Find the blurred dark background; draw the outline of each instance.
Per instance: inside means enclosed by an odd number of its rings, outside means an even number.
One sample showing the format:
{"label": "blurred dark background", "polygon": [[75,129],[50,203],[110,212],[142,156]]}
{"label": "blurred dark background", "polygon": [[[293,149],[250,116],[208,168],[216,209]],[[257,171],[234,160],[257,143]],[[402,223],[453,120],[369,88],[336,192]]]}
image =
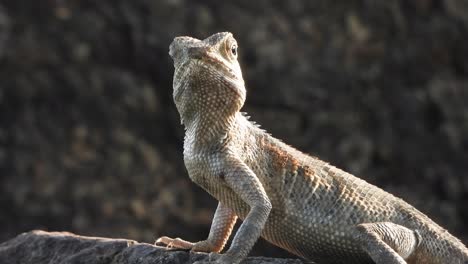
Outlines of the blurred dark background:
{"label": "blurred dark background", "polygon": [[[207,236],[216,202],[188,179],[182,160],[183,129],[172,100],[172,63],[167,53],[169,44],[176,35],[187,35],[203,38],[220,31],[232,31],[240,44],[240,58],[248,91],[245,110],[270,133],[301,150],[318,156],[369,181],[409,201],[467,244],[468,237],[468,6],[465,0],[348,0],[326,1],[295,0],[285,1],[249,0],[228,1],[148,0],[99,0],[49,1],[0,0],[0,242],[30,229],[65,230],[85,235],[129,238],[152,243],[160,235],[178,236],[191,240],[201,240]],[[282,252],[263,242],[256,246],[256,255],[283,256]]]}

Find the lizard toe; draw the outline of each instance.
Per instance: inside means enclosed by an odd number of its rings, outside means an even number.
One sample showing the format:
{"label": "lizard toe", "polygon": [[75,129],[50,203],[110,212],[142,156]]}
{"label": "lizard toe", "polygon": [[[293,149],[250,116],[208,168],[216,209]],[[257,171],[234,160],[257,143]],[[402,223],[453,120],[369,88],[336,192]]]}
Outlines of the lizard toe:
{"label": "lizard toe", "polygon": [[179,238],[171,238],[164,236],[157,239],[154,244],[158,246],[165,246],[167,249],[172,250],[191,250],[193,247],[194,243],[183,240]]}

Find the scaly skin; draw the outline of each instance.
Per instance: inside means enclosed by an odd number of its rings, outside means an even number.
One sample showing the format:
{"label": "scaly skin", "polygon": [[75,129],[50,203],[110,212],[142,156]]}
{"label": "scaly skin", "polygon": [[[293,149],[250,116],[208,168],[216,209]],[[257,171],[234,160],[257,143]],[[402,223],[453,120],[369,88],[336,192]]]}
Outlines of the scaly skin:
{"label": "scaly skin", "polygon": [[[170,54],[174,61],[174,100],[186,130],[184,145],[184,161],[191,179],[219,201],[208,239],[196,243],[163,237],[156,241],[171,247],[210,252],[210,263],[239,263],[247,256],[260,235],[270,242],[303,258],[321,263],[400,263],[445,263],[468,264],[468,250],[460,241],[409,204],[387,192],[312,156],[308,156],[276,139],[255,125],[239,112],[245,101],[246,92],[240,67],[237,60],[237,44],[231,33],[217,33],[204,40],[187,37],[176,37],[170,47]],[[225,254],[217,254],[223,249],[237,219],[244,220]]]}

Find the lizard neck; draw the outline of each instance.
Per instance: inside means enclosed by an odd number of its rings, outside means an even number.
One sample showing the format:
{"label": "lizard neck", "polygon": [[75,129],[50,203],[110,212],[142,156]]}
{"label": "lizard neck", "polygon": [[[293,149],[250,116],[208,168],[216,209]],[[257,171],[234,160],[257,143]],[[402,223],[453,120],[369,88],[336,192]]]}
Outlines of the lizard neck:
{"label": "lizard neck", "polygon": [[219,113],[208,112],[206,113],[198,113],[188,120],[184,122],[186,130],[185,135],[185,145],[193,147],[207,147],[215,144],[219,144],[223,142],[227,137],[229,132],[233,129],[236,121],[237,112],[226,116],[219,116]]}

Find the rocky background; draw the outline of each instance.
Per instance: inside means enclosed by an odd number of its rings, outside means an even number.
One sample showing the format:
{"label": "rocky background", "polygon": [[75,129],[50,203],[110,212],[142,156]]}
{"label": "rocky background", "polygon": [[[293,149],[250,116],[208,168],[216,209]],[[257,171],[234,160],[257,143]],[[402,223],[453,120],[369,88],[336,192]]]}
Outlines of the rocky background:
{"label": "rocky background", "polygon": [[[230,1],[148,0],[74,0],[66,1],[0,0],[0,242],[32,229],[65,230],[84,235],[120,237],[151,243],[161,235],[180,236],[190,240],[200,240],[206,237],[216,202],[190,181],[183,166],[182,153],[183,129],[172,101],[172,63],[167,53],[172,38],[179,35],[188,35],[204,38],[217,31],[232,31],[240,44],[240,59],[249,92],[245,110],[269,132],[304,151],[318,156],[406,199],[467,243],[468,239],[468,18],[468,6],[465,0],[346,0],[328,1],[292,0],[288,1],[246,0]],[[255,248],[254,255],[285,256],[283,252],[261,241]]]}

